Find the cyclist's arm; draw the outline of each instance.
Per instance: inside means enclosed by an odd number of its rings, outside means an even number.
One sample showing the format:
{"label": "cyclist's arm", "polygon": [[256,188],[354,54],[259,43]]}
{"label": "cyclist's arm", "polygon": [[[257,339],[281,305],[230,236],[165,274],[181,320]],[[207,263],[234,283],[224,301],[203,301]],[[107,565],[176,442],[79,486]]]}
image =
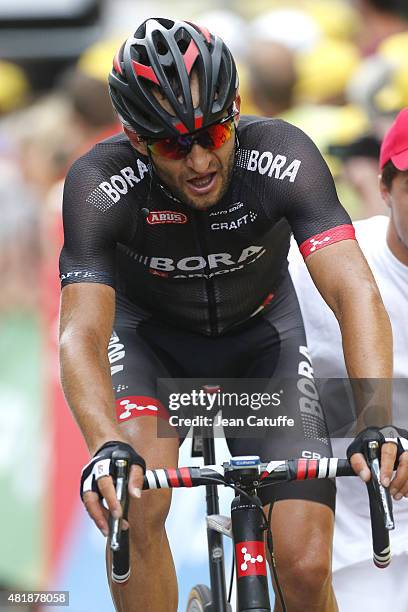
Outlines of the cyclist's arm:
{"label": "cyclist's arm", "polygon": [[[64,227],[64,245],[60,259],[62,290],[60,326],[60,355],[62,383],[69,405],[80,427],[92,456],[106,441],[128,441],[116,421],[115,407],[107,348],[112,330],[114,315],[116,272],[116,246],[118,242],[129,240],[135,229],[135,219],[124,197],[118,204],[108,200],[100,186],[106,178],[106,159],[99,160],[100,151],[95,149],[75,162],[68,174],[64,189],[63,213]],[[88,490],[83,497],[87,510],[100,529],[106,534],[108,529],[106,513],[100,504],[98,493]],[[99,491],[106,501],[111,512],[121,513],[111,477],[104,476],[97,480]],[[142,484],[143,469],[136,465],[132,465],[129,480],[129,491],[137,497]]]}
{"label": "cyclist's arm", "polygon": [[114,315],[116,275],[116,246],[118,241],[126,239],[126,227],[132,227],[128,206],[112,202],[108,205],[103,198],[105,194],[99,187],[106,173],[101,161],[95,166],[95,149],[75,162],[65,180],[63,206],[64,244],[60,258],[60,267],[62,286],[60,330],[60,344],[62,383],[70,407],[81,429],[92,455],[103,443],[112,440],[121,440],[118,427],[115,423],[114,400],[107,351],[108,344],[112,331]]}
{"label": "cyclist's arm", "polygon": [[[393,349],[391,325],[377,286],[370,269],[356,241],[346,240],[326,247],[308,256],[306,260],[306,264],[314,282],[322,296],[337,318],[341,331],[344,356],[347,370],[353,386],[357,413],[357,432],[369,424],[373,425],[373,408],[380,409],[379,424],[383,425],[392,422],[391,384],[393,372]],[[381,480],[386,486],[391,479],[397,451],[392,444],[385,444],[382,449]],[[362,454],[354,454],[351,461],[354,470],[366,481],[370,479],[370,473]],[[372,391],[368,399],[364,379],[375,379],[370,382]],[[368,415],[368,420],[363,419],[366,410]]]}
{"label": "cyclist's arm", "polygon": [[[106,285],[93,283],[78,283],[65,286],[62,291],[60,323],[60,357],[62,386],[69,405],[80,427],[92,456],[107,441],[118,441],[129,442],[116,423],[113,392],[107,348],[112,329],[115,292],[113,288]],[[107,514],[100,504],[98,494],[94,492],[87,492],[84,496],[84,503],[91,517],[104,535],[108,535]],[[99,490],[114,517],[119,518],[122,513],[111,477],[103,477],[98,480]],[[140,467],[132,465],[129,479],[129,492],[136,497],[140,497],[143,480],[143,472]]]}
{"label": "cyclist's arm", "polygon": [[110,440],[119,440],[126,441],[115,420],[114,400],[107,349],[113,325],[115,292],[113,288],[103,284],[91,283],[78,283],[65,286],[62,291],[60,329],[60,357],[62,385],[69,405],[79,425],[92,455],[103,444]]}
{"label": "cyclist's arm", "polygon": [[[367,263],[354,237],[354,230],[349,216],[339,202],[333,179],[327,166],[316,146],[304,133],[293,127],[286,131],[291,135],[291,146],[301,163],[295,178],[285,186],[284,210],[309,271],[319,291],[336,316],[340,326],[346,367],[352,382],[358,416],[357,429],[365,427],[364,417],[367,413],[372,424],[373,414],[380,408],[382,425],[391,422],[391,382],[393,370],[391,326],[374,279]],[[391,477],[396,451],[389,443],[382,447],[382,474]],[[355,455],[352,459],[353,468],[358,472],[363,470],[367,478],[369,473],[362,455]],[[372,389],[367,402],[368,386]]]}
{"label": "cyclist's arm", "polygon": [[310,254],[306,259],[306,265],[318,290],[338,320],[342,335],[343,348],[347,371],[350,378],[391,379],[393,362],[391,325],[374,278],[357,242],[353,240],[344,240]]}

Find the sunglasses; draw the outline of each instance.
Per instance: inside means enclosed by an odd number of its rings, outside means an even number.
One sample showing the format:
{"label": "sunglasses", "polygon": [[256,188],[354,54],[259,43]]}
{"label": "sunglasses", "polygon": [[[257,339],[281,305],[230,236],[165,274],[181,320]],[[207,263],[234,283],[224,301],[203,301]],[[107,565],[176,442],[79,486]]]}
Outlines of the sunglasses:
{"label": "sunglasses", "polygon": [[234,119],[237,114],[236,109],[232,113],[218,122],[200,130],[194,134],[181,135],[176,137],[161,139],[149,139],[147,142],[147,147],[152,154],[169,159],[176,160],[180,160],[186,157],[190,152],[194,144],[198,144],[202,147],[211,151],[217,150],[225,144],[230,138],[233,132],[234,126]]}

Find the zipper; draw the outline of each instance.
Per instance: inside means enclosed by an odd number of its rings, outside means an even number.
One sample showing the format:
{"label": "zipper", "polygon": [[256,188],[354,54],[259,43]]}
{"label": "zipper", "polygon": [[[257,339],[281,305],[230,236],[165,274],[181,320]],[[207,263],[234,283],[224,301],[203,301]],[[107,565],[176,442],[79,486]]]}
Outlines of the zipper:
{"label": "zipper", "polygon": [[[216,311],[216,300],[213,280],[210,278],[204,278],[208,302],[208,310],[210,329],[210,335],[214,336],[218,335],[218,327]],[[196,230],[198,245],[199,243],[200,255],[205,256],[207,263],[209,253],[207,240],[206,239],[206,221],[202,213],[194,210],[194,216],[196,220]],[[202,231],[204,226],[205,231]]]}

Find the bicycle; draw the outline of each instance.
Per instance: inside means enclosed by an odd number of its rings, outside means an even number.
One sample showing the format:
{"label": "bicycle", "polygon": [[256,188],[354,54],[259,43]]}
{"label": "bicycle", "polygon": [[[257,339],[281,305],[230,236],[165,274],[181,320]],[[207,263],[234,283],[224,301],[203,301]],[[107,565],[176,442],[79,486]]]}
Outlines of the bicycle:
{"label": "bicycle", "polygon": [[[286,608],[274,561],[271,524],[272,504],[267,517],[260,501],[256,494],[258,489],[276,482],[348,476],[356,476],[347,460],[335,458],[275,460],[262,464],[258,456],[233,457],[221,466],[215,466],[214,438],[202,438],[202,453],[205,465],[201,467],[164,468],[145,471],[143,490],[202,486],[206,486],[207,524],[207,535],[211,587],[200,584],[191,588],[186,612],[232,612],[231,601],[234,570],[237,574],[237,612],[271,612],[266,565],[266,556],[264,532],[271,561],[271,567],[283,612]],[[374,562],[377,567],[386,568],[391,560],[389,533],[394,527],[391,493],[380,484],[380,448],[378,442],[370,442],[366,459],[370,468],[372,477],[367,486],[369,498]],[[119,584],[127,581],[130,575],[129,556],[129,532],[121,530],[121,519],[110,519],[110,545],[112,553],[112,580]],[[116,490],[126,518],[128,506],[127,485],[127,462],[126,453],[114,453],[114,462],[117,467]],[[231,518],[220,515],[217,488],[220,484],[233,488],[236,494],[231,504]],[[226,591],[223,542],[223,535],[232,539],[235,561],[232,565],[228,597]]]}

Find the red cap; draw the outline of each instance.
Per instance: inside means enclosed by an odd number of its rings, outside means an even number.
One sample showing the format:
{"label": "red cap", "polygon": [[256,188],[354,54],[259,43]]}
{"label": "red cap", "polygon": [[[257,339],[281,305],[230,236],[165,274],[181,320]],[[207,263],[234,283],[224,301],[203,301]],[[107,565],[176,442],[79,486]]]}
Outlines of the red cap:
{"label": "red cap", "polygon": [[408,170],[408,108],[405,108],[399,113],[394,122],[386,134],[382,143],[380,154],[380,169],[382,170],[386,163],[391,160],[396,168],[401,171]]}

